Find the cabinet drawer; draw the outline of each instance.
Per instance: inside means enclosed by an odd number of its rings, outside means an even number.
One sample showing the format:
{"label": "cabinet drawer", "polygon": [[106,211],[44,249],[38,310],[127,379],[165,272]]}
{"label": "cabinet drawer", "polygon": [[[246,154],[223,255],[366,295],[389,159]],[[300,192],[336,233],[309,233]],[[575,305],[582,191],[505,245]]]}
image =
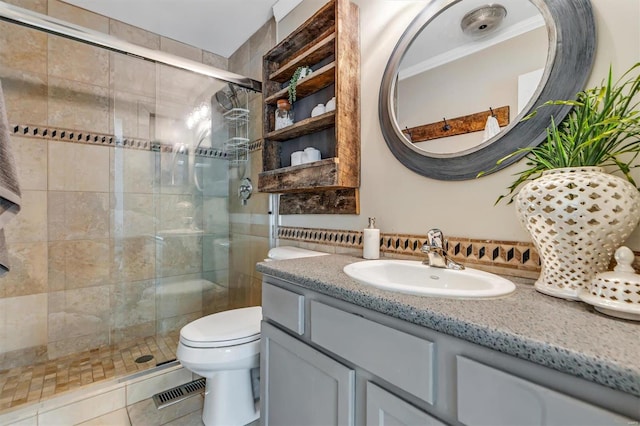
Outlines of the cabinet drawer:
{"label": "cabinet drawer", "polygon": [[630,425],[631,420],[563,394],[457,355],[457,384],[458,420],[465,425],[561,425],[565,426],[572,425]]}
{"label": "cabinet drawer", "polygon": [[363,318],[312,300],[310,313],[311,319],[311,341],[376,375],[394,385],[432,404],[434,400],[433,353],[434,347],[433,343]]}
{"label": "cabinet drawer", "polygon": [[446,425],[430,415],[408,403],[391,393],[381,388],[370,382],[367,382],[366,389],[366,424],[383,426],[396,425],[444,426]]}
{"label": "cabinet drawer", "polygon": [[270,284],[263,281],[262,294],[262,306],[263,316],[300,335],[304,335],[304,297],[298,294]]}

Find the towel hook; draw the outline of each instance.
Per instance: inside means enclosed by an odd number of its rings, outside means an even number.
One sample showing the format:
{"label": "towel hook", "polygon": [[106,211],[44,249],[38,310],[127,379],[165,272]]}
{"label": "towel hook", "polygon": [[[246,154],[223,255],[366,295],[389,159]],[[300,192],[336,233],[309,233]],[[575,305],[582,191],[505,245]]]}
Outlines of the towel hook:
{"label": "towel hook", "polygon": [[447,123],[446,118],[443,117],[443,120],[444,124],[442,128],[443,131],[449,131],[451,128],[452,127],[448,124]]}
{"label": "towel hook", "polygon": [[491,106],[490,108],[490,112],[492,117],[496,117],[494,112]]}
{"label": "towel hook", "polygon": [[405,132],[408,137],[410,142],[412,142],[412,136],[411,131],[406,125],[405,127]]}

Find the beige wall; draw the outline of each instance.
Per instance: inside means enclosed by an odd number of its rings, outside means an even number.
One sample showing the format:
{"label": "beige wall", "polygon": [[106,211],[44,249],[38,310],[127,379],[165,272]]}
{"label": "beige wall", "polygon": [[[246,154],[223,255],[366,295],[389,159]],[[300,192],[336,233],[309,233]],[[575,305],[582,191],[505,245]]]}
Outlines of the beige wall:
{"label": "beige wall", "polygon": [[[437,181],[415,174],[398,162],[386,146],[378,122],[378,94],[382,76],[386,62],[403,31],[425,2],[374,0],[354,0],[360,8],[361,50],[362,57],[361,78],[362,155],[361,214],[357,216],[285,216],[282,221],[284,225],[340,229],[361,229],[366,225],[368,216],[375,216],[382,231],[417,234],[437,226],[447,234],[464,237],[525,241],[530,239],[518,222],[512,205],[494,206],[494,201],[512,181],[512,175],[523,165],[515,165],[497,173],[475,180],[456,182]],[[589,85],[598,84],[606,75],[610,63],[619,73],[640,60],[640,0],[592,0],[596,18],[598,37],[596,60]],[[283,38],[323,4],[323,0],[306,0],[278,25],[278,38]],[[627,243],[635,250],[640,250],[640,231],[636,230]]]}

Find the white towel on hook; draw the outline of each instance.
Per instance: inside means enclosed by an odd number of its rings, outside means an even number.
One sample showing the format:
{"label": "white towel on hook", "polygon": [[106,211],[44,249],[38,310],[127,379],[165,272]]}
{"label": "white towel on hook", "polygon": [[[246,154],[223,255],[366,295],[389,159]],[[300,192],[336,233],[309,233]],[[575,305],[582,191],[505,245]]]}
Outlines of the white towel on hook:
{"label": "white towel on hook", "polygon": [[483,142],[486,141],[496,135],[501,131],[497,118],[492,115],[488,115],[487,121],[485,125],[484,132]]}

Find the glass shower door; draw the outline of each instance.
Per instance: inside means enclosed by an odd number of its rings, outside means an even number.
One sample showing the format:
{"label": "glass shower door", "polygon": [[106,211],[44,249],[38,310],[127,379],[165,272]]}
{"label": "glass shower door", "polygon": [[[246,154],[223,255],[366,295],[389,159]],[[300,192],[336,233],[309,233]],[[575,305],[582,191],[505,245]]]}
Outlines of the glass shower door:
{"label": "glass shower door", "polygon": [[[229,308],[228,272],[229,266],[229,167],[246,159],[248,137],[242,133],[243,119],[248,113],[246,92],[230,88],[227,83],[181,70],[115,54],[113,100],[114,130],[120,141],[113,153],[114,252],[119,261],[115,264],[112,343],[153,336],[169,348],[163,352],[171,352],[181,327],[197,318]],[[148,149],[136,149],[138,142],[148,143]]]}

